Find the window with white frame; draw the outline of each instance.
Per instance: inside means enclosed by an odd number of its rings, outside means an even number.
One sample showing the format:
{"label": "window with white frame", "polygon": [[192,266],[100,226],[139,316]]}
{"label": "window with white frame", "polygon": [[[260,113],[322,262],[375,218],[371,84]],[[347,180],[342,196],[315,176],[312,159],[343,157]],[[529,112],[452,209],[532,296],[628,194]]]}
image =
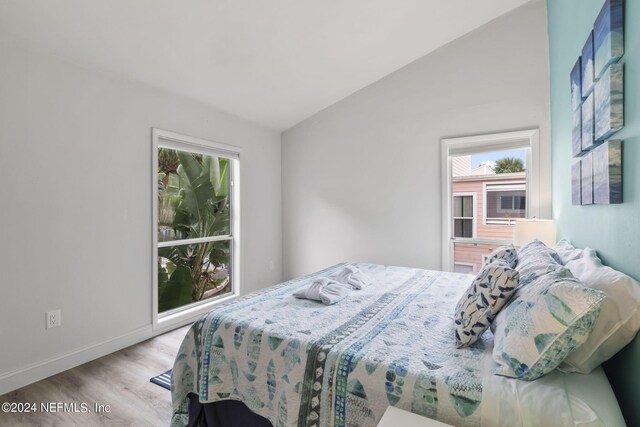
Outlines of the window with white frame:
{"label": "window with white frame", "polygon": [[485,220],[486,224],[512,224],[515,219],[522,218],[526,218],[527,206],[526,187],[526,183],[497,183],[485,185],[485,191],[486,211]]}
{"label": "window with white frame", "polygon": [[[466,269],[473,265],[474,269],[482,265],[485,257],[498,245],[503,245],[513,240],[513,219],[551,214],[547,208],[549,198],[541,198],[540,177],[541,167],[539,147],[539,131],[535,129],[442,139],[443,201],[443,231],[443,269],[449,271]],[[464,197],[463,192],[476,193],[475,198]],[[478,206],[469,212],[470,200]]]}
{"label": "window with white frame", "polygon": [[154,203],[155,284],[154,289],[156,316],[177,315],[186,309],[228,296],[237,294],[238,245],[239,225],[237,205],[239,198],[237,182],[240,155],[232,147],[165,131],[154,130]]}
{"label": "window with white frame", "polygon": [[454,237],[461,238],[471,238],[475,237],[475,194],[459,193],[453,194],[453,227]]}

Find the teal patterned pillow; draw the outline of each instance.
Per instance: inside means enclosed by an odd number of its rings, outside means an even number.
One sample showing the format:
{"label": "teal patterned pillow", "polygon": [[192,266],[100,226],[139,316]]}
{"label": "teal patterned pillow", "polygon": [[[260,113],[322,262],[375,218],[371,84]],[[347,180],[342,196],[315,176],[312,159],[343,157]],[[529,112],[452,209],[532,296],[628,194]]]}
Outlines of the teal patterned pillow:
{"label": "teal patterned pillow", "polygon": [[506,261],[511,268],[515,268],[517,264],[518,260],[518,256],[515,248],[513,244],[505,246],[500,247],[494,251],[489,255],[485,264],[486,265],[490,264],[499,259]]}
{"label": "teal patterned pillow", "polygon": [[487,330],[499,311],[509,300],[518,286],[518,272],[513,269],[502,258],[486,265],[476,277],[457,305],[454,320],[454,333],[457,348],[468,346],[475,342]]}
{"label": "teal patterned pillow", "polygon": [[527,380],[534,380],[556,368],[573,351],[585,342],[594,326],[600,312],[600,306],[606,295],[600,291],[584,287],[566,268],[562,267],[538,277],[526,287],[519,289],[517,297],[503,310],[499,313],[495,321],[493,358],[500,366],[495,370],[495,374]]}
{"label": "teal patterned pillow", "polygon": [[520,274],[520,285],[524,286],[532,282],[542,275],[556,270],[562,266],[562,261],[558,254],[553,250],[540,241],[536,239],[521,248],[518,253],[517,264],[516,268]]}

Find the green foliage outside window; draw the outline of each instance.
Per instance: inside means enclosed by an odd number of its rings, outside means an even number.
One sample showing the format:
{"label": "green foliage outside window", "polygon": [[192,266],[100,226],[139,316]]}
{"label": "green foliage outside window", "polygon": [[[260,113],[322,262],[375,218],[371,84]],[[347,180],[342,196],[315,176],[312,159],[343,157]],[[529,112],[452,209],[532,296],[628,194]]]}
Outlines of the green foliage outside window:
{"label": "green foliage outside window", "polygon": [[204,299],[212,295],[230,288],[230,240],[214,241],[190,244],[180,244],[179,240],[230,235],[230,163],[228,159],[202,155],[164,148],[159,148],[158,156],[158,242],[176,241],[176,245],[162,247],[158,247],[158,311],[162,312]]}
{"label": "green foliage outside window", "polygon": [[514,157],[507,157],[499,159],[495,162],[495,166],[494,170],[496,174],[513,173],[523,172],[525,170],[522,159]]}

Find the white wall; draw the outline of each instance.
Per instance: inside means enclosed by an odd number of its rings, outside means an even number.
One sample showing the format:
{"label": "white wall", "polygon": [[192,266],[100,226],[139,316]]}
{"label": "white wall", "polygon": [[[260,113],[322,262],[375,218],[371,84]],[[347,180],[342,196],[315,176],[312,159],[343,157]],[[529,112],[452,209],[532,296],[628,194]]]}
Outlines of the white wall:
{"label": "white wall", "polygon": [[[40,54],[0,41],[0,269],[0,393],[18,385],[79,362],[150,334],[152,285],[151,162],[151,127],[157,127],[241,147],[242,259],[242,294],[277,283],[282,279],[281,164],[280,135],[209,107],[118,77]],[[45,310],[62,309],[62,327],[45,331]],[[78,349],[85,349],[85,357],[72,356]],[[67,355],[67,362],[61,363],[56,358]],[[37,368],[32,373],[19,371],[31,367]]]}
{"label": "white wall", "polygon": [[541,132],[541,161],[543,166],[541,214],[550,217],[550,172],[549,93],[546,5],[543,1],[536,1],[508,14],[422,58],[289,129],[283,135],[283,250],[285,279],[306,273],[340,261],[359,261],[441,269],[441,189],[440,138],[539,127]]}

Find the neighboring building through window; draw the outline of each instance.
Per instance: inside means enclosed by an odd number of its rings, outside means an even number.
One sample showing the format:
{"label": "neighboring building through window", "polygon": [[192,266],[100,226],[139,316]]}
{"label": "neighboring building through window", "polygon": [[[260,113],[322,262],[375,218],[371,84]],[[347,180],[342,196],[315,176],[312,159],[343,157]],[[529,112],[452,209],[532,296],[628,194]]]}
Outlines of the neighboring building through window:
{"label": "neighboring building through window", "polygon": [[[491,251],[500,246],[500,242],[512,240],[514,220],[520,218],[526,218],[527,210],[527,177],[525,171],[496,173],[494,161],[487,161],[479,164],[475,154],[452,157],[452,236],[455,240],[453,253],[454,261],[454,271],[464,273],[477,273]],[[494,159],[511,155],[525,158],[525,151],[498,152],[493,154]],[[488,153],[482,157],[489,157]]]}
{"label": "neighboring building through window", "polygon": [[489,254],[497,248],[513,241],[513,231],[516,219],[540,216],[541,205],[540,178],[541,165],[539,147],[540,132],[535,129],[441,139],[442,179],[442,211],[443,225],[442,229],[443,271],[478,272]]}

